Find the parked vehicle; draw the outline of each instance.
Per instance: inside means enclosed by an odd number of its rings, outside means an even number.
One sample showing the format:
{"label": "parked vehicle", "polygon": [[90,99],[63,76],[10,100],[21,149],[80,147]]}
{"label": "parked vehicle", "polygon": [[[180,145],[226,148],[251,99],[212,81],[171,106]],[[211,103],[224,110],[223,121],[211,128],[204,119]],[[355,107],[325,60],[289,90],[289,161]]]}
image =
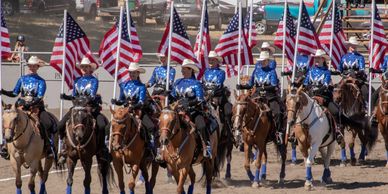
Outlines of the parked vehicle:
{"label": "parked vehicle", "polygon": [[19,12],[20,8],[21,2],[24,2],[24,0],[2,0],[2,7],[4,15],[7,16],[13,15],[14,13]]}
{"label": "parked vehicle", "polygon": [[87,16],[89,18],[95,18],[98,14],[100,8],[108,7],[117,6],[118,3],[117,0],[76,0],[76,9],[79,14]]}

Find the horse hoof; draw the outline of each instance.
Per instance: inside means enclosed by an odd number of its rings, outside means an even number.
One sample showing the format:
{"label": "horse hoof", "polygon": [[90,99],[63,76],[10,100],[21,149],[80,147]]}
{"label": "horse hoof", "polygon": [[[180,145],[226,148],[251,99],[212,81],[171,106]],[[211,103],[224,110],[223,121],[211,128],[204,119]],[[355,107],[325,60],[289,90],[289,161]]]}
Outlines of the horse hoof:
{"label": "horse hoof", "polygon": [[310,191],[314,188],[313,187],[312,182],[308,181],[306,181],[304,186],[305,190]]}
{"label": "horse hoof", "polygon": [[144,182],[140,180],[139,179],[136,183],[136,187],[137,186],[144,184]]}
{"label": "horse hoof", "polygon": [[346,167],[346,162],[345,161],[341,161],[340,166],[341,167]]}
{"label": "horse hoof", "polygon": [[174,184],[174,181],[172,177],[168,177],[167,182],[167,184]]}
{"label": "horse hoof", "polygon": [[360,165],[365,165],[366,163],[367,162],[363,159],[358,159],[357,163]]}
{"label": "horse hoof", "polygon": [[353,166],[356,166],[356,159],[354,158],[352,158],[350,163],[352,167]]}
{"label": "horse hoof", "polygon": [[296,166],[296,164],[297,166],[296,161],[291,161],[291,165],[290,163],[291,166]]}
{"label": "horse hoof", "polygon": [[262,179],[261,178],[260,183],[259,185],[265,187],[267,184],[268,186],[268,181],[266,179]]}
{"label": "horse hoof", "polygon": [[259,186],[260,186],[258,182],[253,182],[252,187],[253,188],[259,188]]}
{"label": "horse hoof", "polygon": [[285,182],[284,179],[285,178],[279,178],[278,183],[280,186],[283,186]]}

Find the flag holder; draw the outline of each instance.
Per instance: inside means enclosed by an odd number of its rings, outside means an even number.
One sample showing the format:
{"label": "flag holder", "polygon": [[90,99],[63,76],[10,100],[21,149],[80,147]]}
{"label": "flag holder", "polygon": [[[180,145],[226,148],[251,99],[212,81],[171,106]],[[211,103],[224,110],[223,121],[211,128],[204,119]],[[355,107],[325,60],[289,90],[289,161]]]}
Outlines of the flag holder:
{"label": "flag holder", "polygon": [[336,12],[335,5],[335,1],[333,0],[332,3],[332,22],[331,20],[332,24],[331,34],[330,43],[330,54],[329,52],[330,59],[329,70],[331,69],[333,61],[332,58],[333,54],[333,50],[334,34],[335,22]]}
{"label": "flag holder", "polygon": [[[1,72],[2,64],[2,53],[3,47],[0,43],[0,90],[2,87],[2,79],[1,81],[2,75],[1,77],[2,70]],[[3,145],[3,129],[2,120],[4,119],[0,118],[0,145]],[[2,11],[2,1],[0,0],[0,10],[1,14],[3,14]],[[2,114],[3,110],[3,107],[0,108],[0,114],[2,118],[3,112]],[[0,100],[3,105],[2,101],[3,103],[2,99],[2,95],[0,95]],[[2,35],[0,33],[0,39],[2,39]]]}
{"label": "flag holder", "polygon": [[300,29],[301,20],[302,12],[302,7],[303,1],[304,0],[300,1],[299,10],[298,18],[297,33],[295,45],[294,59],[293,63],[292,76],[291,83],[293,84],[295,81],[296,65],[296,61],[298,50],[299,41]]}
{"label": "flag holder", "polygon": [[372,68],[373,62],[372,64],[373,58],[373,52],[374,34],[374,26],[376,11],[376,7],[375,0],[372,0],[372,6],[371,25],[371,35],[370,46],[369,65],[369,78],[368,96],[368,116],[371,117],[372,108],[372,104],[371,100],[372,96],[371,91],[372,93],[372,74],[370,70]]}
{"label": "flag holder", "polygon": [[[172,37],[173,23],[174,5],[174,1],[171,1],[170,9],[171,7],[170,14],[169,32],[168,47],[168,54],[167,69],[166,76],[167,74],[166,85],[166,91],[169,91],[170,78],[171,54],[171,49]],[[168,102],[168,96],[166,96],[165,105],[165,107],[167,107],[169,103]]]}
{"label": "flag holder", "polygon": [[[282,52],[282,63],[281,72],[284,72],[285,62],[285,53],[286,39],[286,35],[287,13],[287,0],[285,0],[284,3],[283,23],[283,35]],[[281,97],[283,97],[284,93],[284,87],[285,81],[284,76],[281,76]]]}
{"label": "flag holder", "polygon": [[203,30],[205,29],[203,29],[205,13],[205,5],[207,4],[207,0],[204,0],[203,2],[201,16],[200,29],[199,34],[200,32],[199,37],[199,41],[197,53],[197,58],[198,62],[201,61],[201,57],[200,56],[202,46],[203,34]]}
{"label": "flag holder", "polygon": [[[242,13],[242,5],[241,0],[238,1],[239,18],[239,24],[238,30],[239,28],[238,41],[238,71],[237,84],[240,85],[240,81],[241,71],[240,73],[241,67],[241,45],[242,29],[242,17],[241,19]],[[238,89],[238,94],[239,96],[240,92]]]}
{"label": "flag holder", "polygon": [[[248,43],[249,49],[253,49],[251,48],[252,46],[252,25],[253,17],[252,19],[253,15],[253,0],[250,0],[249,17],[249,26],[248,39]],[[248,63],[246,70],[246,75],[250,76],[249,75],[249,69],[251,64]]]}

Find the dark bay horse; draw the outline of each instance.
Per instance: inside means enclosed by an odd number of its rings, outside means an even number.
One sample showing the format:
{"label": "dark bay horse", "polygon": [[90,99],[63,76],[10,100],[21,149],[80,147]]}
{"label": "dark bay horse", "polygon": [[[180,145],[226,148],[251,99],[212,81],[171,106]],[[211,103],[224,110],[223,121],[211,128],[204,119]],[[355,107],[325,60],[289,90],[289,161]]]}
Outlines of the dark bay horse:
{"label": "dark bay horse", "polygon": [[388,80],[385,80],[383,76],[382,83],[382,84],[380,88],[378,104],[375,108],[376,117],[378,121],[378,128],[380,132],[384,139],[386,152],[387,161],[386,166],[388,169]]}
{"label": "dark bay horse", "polygon": [[[286,147],[284,143],[280,144],[276,144],[275,131],[275,124],[271,114],[270,109],[264,99],[260,98],[253,98],[251,97],[254,92],[246,90],[239,95],[235,94],[235,103],[233,107],[233,130],[236,135],[235,139],[239,140],[239,139],[243,140],[244,144],[245,161],[244,166],[250,180],[253,181],[252,187],[256,188],[259,187],[260,181],[264,182],[266,178],[267,152],[267,142],[274,141],[278,152],[281,156],[281,169],[278,180],[280,184],[284,184],[285,173],[286,151]],[[255,161],[256,171],[254,176],[252,173],[250,167],[252,148],[256,148],[256,157]],[[241,131],[242,138],[238,135],[237,131]]]}
{"label": "dark bay horse", "polygon": [[[71,115],[69,120],[66,124],[66,140],[65,140],[67,152],[67,158],[66,162],[68,170],[67,183],[67,194],[72,194],[73,177],[75,168],[78,160],[80,160],[85,173],[85,177],[83,182],[85,194],[90,194],[91,192],[90,184],[92,179],[91,174],[91,169],[93,161],[93,157],[97,152],[97,143],[96,141],[97,137],[95,132],[96,122],[91,112],[91,108],[86,105],[89,104],[90,99],[80,97],[73,100],[73,107],[71,110]],[[102,186],[102,194],[108,194],[108,183],[110,179],[110,166],[108,162],[97,159],[98,165],[98,171],[100,175]]]}
{"label": "dark bay horse", "polygon": [[[354,148],[355,137],[358,135],[362,143],[361,147],[361,151],[359,157],[360,162],[365,160],[366,152],[371,150],[377,139],[378,132],[376,128],[371,127],[371,123],[369,118],[366,114],[366,108],[363,96],[360,91],[358,82],[355,78],[347,77],[342,79],[335,89],[333,95],[334,101],[339,104],[341,117],[340,118],[340,124],[347,128],[347,132],[349,132],[350,136],[345,136],[345,141],[349,148],[351,161],[351,165],[355,165],[356,163]],[[344,166],[346,163],[346,155],[345,142],[341,146],[341,166]]]}
{"label": "dark bay horse", "polygon": [[218,137],[219,133],[218,130],[209,136],[212,148],[212,154],[213,158],[209,159],[204,159],[199,148],[202,148],[202,143],[197,140],[194,123],[190,122],[187,114],[179,110],[178,102],[171,107],[167,107],[162,110],[159,120],[160,141],[162,148],[162,157],[167,163],[168,168],[174,177],[178,185],[177,192],[179,194],[185,193],[183,186],[188,175],[190,179],[190,185],[188,189],[188,194],[193,194],[195,179],[195,173],[192,167],[193,164],[202,164],[204,174],[206,178],[206,193],[211,194],[211,185],[214,173],[220,171],[215,160],[218,156],[217,153]]}
{"label": "dark bay horse", "polygon": [[[153,162],[147,155],[151,154],[146,152],[146,143],[144,139],[144,134],[141,133],[141,121],[130,109],[130,107],[120,107],[115,110],[111,108],[110,110],[113,116],[111,123],[112,127],[112,150],[113,164],[118,177],[120,194],[125,194],[124,177],[123,170],[124,168],[126,173],[131,175],[128,185],[131,194],[135,194],[135,183],[138,172],[141,170],[145,181],[145,186],[146,194],[151,194],[156,182],[156,177],[159,167],[157,163]],[[149,181],[148,168],[152,164],[152,175]]]}

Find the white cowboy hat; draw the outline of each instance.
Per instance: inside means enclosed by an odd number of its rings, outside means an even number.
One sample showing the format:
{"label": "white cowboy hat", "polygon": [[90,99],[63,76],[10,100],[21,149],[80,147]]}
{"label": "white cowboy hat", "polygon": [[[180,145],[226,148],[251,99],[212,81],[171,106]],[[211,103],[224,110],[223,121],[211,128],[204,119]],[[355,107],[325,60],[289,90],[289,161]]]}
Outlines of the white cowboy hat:
{"label": "white cowboy hat", "polygon": [[85,58],[84,56],[80,63],[76,65],[79,69],[81,65],[90,65],[93,69],[93,70],[97,69],[97,64],[92,62],[91,62],[89,58],[85,56]]}
{"label": "white cowboy hat", "polygon": [[360,44],[360,43],[357,38],[358,37],[353,36],[351,37],[350,37],[348,41],[344,42],[346,43],[346,45],[350,46],[348,45],[352,45],[359,46]]}
{"label": "white cowboy hat", "polygon": [[220,62],[222,60],[222,56],[221,58],[215,51],[210,51],[208,56],[209,60],[211,58],[215,58],[219,60]]}
{"label": "white cowboy hat", "polygon": [[184,60],[182,64],[182,68],[185,67],[191,68],[194,72],[194,73],[198,73],[199,72],[199,68],[197,67],[195,62],[189,59],[184,59]]}
{"label": "white cowboy hat", "polygon": [[132,62],[131,62],[128,68],[128,71],[137,71],[142,74],[145,73],[145,69],[140,67],[138,63]]}
{"label": "white cowboy hat", "polygon": [[268,51],[262,51],[261,53],[260,51],[260,55],[259,58],[255,59],[258,61],[263,61],[269,59],[270,59],[270,55]]}
{"label": "white cowboy hat", "polygon": [[36,56],[31,56],[28,61],[27,64],[28,65],[39,65],[40,67],[44,66],[44,63]]}
{"label": "white cowboy hat", "polygon": [[269,49],[273,54],[275,52],[275,48],[271,46],[268,42],[263,42],[261,47],[261,51],[263,49]]}
{"label": "white cowboy hat", "polygon": [[317,57],[321,57],[325,59],[325,60],[329,60],[330,58],[329,57],[324,50],[320,49],[317,49],[315,54],[310,56],[314,57],[313,58]]}
{"label": "white cowboy hat", "polygon": [[157,53],[157,56],[158,58],[165,57],[167,56],[163,53]]}

